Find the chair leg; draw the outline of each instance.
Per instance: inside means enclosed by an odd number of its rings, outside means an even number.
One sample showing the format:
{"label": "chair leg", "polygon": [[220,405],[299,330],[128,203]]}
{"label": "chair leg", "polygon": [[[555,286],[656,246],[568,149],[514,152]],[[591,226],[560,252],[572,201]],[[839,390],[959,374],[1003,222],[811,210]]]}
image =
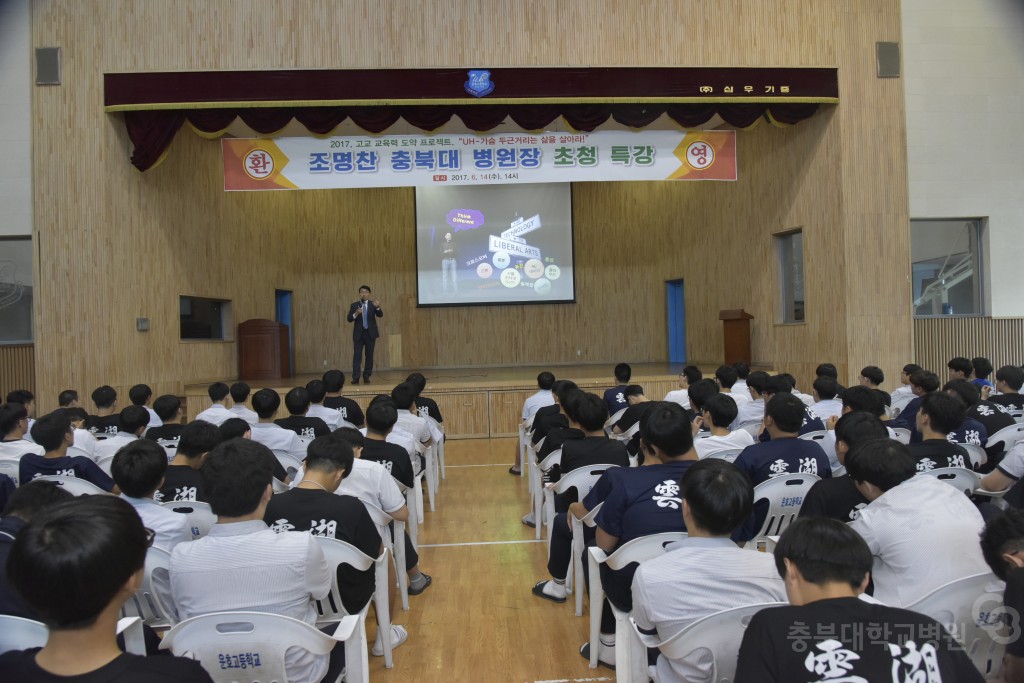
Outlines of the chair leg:
{"label": "chair leg", "polygon": [[597,669],[600,645],[600,629],[604,595],[603,586],[601,582],[598,562],[588,553],[590,576],[590,658],[589,667]]}
{"label": "chair leg", "polygon": [[393,668],[393,651],[390,639],[391,626],[389,596],[387,557],[384,562],[376,566],[375,571],[376,582],[374,598],[374,602],[378,634],[381,634],[385,665],[387,669]]}
{"label": "chair leg", "polygon": [[582,568],[583,537],[582,524],[574,519],[571,519],[573,527],[572,558],[571,574],[573,578],[575,597],[575,613],[577,617],[582,616],[584,584]]}
{"label": "chair leg", "polygon": [[403,610],[409,611],[408,577],[406,565],[406,561],[404,539],[404,524],[395,523],[394,544],[393,550],[396,569],[396,573]]}
{"label": "chair leg", "polygon": [[441,479],[446,480],[445,456],[444,455],[444,438],[438,445],[438,454],[440,473]]}
{"label": "chair leg", "polygon": [[344,679],[346,683],[369,683],[369,661],[366,628],[366,609],[360,616],[360,621],[352,637],[344,642],[346,669]]}

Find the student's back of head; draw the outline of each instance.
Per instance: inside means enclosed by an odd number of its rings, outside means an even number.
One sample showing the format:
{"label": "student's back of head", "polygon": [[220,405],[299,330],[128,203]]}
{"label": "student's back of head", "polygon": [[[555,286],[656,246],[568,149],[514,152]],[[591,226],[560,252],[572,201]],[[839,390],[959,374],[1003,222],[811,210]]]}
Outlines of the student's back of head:
{"label": "student's back of head", "polygon": [[644,391],[642,386],[634,384],[626,386],[622,393],[624,397],[628,400],[629,398],[644,397]]}
{"label": "student's back of head", "polygon": [[965,404],[958,396],[942,392],[933,392],[923,397],[920,407],[920,412],[928,417],[930,427],[933,431],[943,434],[948,434],[958,429],[966,419],[967,411]]}
{"label": "student's back of head", "polygon": [[942,388],[942,392],[957,396],[963,403],[968,408],[972,407],[981,401],[981,396],[979,387],[969,380],[963,379],[958,379],[947,382]]}
{"label": "student's back of head", "polygon": [[861,445],[869,441],[882,440],[889,438],[888,430],[877,416],[867,412],[850,412],[840,417],[835,426],[835,435],[837,442],[843,442],[852,452]]}
{"label": "student's back of head", "polygon": [[990,359],[983,357],[976,357],[971,360],[973,371],[975,379],[987,379],[994,369]]}
{"label": "student's back of head", "polygon": [[351,427],[341,427],[330,434],[344,439],[354,451],[362,449],[365,443],[365,438],[359,430]]}
{"label": "student's back of head", "polygon": [[911,374],[910,379],[911,385],[918,388],[925,393],[930,393],[938,390],[940,386],[941,382],[936,374],[926,370],[922,370]]}
{"label": "student's back of head", "polygon": [[70,407],[74,404],[78,403],[79,399],[79,393],[75,390],[70,389],[61,391],[58,397],[58,407]]}
{"label": "student's back of head", "polygon": [[417,393],[413,385],[407,382],[403,382],[394,387],[391,392],[391,398],[394,403],[396,408],[400,410],[410,410],[416,398]]}
{"label": "student's back of head", "polygon": [[1007,365],[1000,368],[996,373],[996,378],[998,382],[1005,382],[1009,389],[1019,392],[1024,384],[1024,370],[1020,367],[1011,365]]}
{"label": "student's back of head", "polygon": [[908,480],[916,474],[916,465],[906,445],[891,439],[881,439],[865,442],[847,456],[845,464],[849,475],[855,482],[864,482],[872,485],[884,492]]}
{"label": "student's back of head", "polygon": [[153,401],[153,410],[164,423],[175,421],[178,417],[178,412],[181,405],[180,399],[172,395],[162,395]]}
{"label": "student's back of head", "polygon": [[587,432],[596,432],[601,431],[609,416],[607,406],[603,399],[595,394],[581,391],[576,391],[566,406],[567,415]]}
{"label": "student's back of head", "polygon": [[340,392],[344,386],[345,378],[344,373],[336,369],[332,369],[323,374],[322,380],[327,393],[333,393]]}
{"label": "student's back of head", "polygon": [[129,393],[129,399],[133,405],[139,406],[143,406],[149,401],[152,396],[152,390],[147,384],[137,384],[130,388]]}
{"label": "student's back of head", "polygon": [[305,415],[308,411],[311,402],[308,391],[300,386],[292,389],[285,395],[285,405],[290,415],[297,416]]}
{"label": "student's back of head", "polygon": [[12,433],[18,428],[21,421],[27,418],[28,412],[22,404],[18,403],[5,403],[0,408],[0,437],[6,437]]}
{"label": "student's back of head", "polygon": [[233,402],[239,404],[243,404],[249,396],[251,390],[249,384],[242,382],[236,382],[231,385],[230,392]]}
{"label": "student's back of head", "polygon": [[405,381],[413,386],[416,393],[416,397],[418,397],[426,387],[427,382],[425,376],[421,373],[415,372],[408,375]]}
{"label": "student's back of head", "polygon": [[680,496],[686,503],[693,520],[700,528],[715,536],[728,536],[745,522],[753,510],[753,486],[749,477],[734,465],[723,460],[711,458],[699,461],[690,467],[680,480]]}
{"label": "student's back of head", "polygon": [[704,378],[696,381],[690,384],[687,390],[692,409],[696,412],[700,411],[711,397],[720,393],[719,387],[715,380]]}
{"label": "student's back of head", "polygon": [[828,376],[832,378],[838,380],[838,371],[834,364],[830,363],[823,363],[816,367],[816,377]]}
{"label": "student's back of head", "polygon": [[716,379],[721,387],[725,389],[731,389],[736,382],[738,378],[736,371],[732,366],[727,365],[723,365],[716,369],[715,375]]}
{"label": "student's back of head", "polygon": [[554,374],[548,371],[544,371],[538,374],[537,379],[538,388],[541,390],[548,391],[552,389],[552,387],[556,380]]}
{"label": "student's back of head", "polygon": [[981,536],[981,545],[984,558],[997,577],[1006,582],[1008,570],[1017,570],[1019,566],[1007,560],[1008,555],[1016,555],[1024,550],[1024,511],[1019,509],[1011,508],[1000,513],[988,521]]}
{"label": "student's back of head", "polygon": [[959,373],[964,378],[969,378],[973,372],[974,368],[970,360],[964,357],[953,357],[947,364],[947,369],[953,373]]}
{"label": "student's back of head", "polygon": [[703,374],[699,367],[692,365],[688,365],[683,368],[680,374],[686,378],[688,384],[692,385],[694,383],[703,379]]}
{"label": "student's back of head", "polygon": [[281,402],[280,396],[275,390],[268,388],[258,390],[253,396],[252,401],[252,409],[256,412],[260,419],[270,419],[278,412]]}
{"label": "student's back of head", "polygon": [[764,394],[769,379],[769,375],[762,371],[754,371],[749,374],[747,380],[748,387],[758,394]]}
{"label": "student's back of head", "polygon": [[92,400],[97,409],[105,409],[112,408],[116,402],[117,398],[117,393],[115,389],[107,384],[94,389],[91,395]]}
{"label": "student's back of head", "polygon": [[878,366],[866,366],[861,371],[860,376],[875,386],[881,385],[884,381],[884,372]]}
{"label": "student's back of head", "polygon": [[190,459],[194,459],[208,453],[220,443],[222,439],[220,430],[217,426],[202,420],[196,420],[185,425],[180,434],[176,453]]}
{"label": "student's back of head", "polygon": [[66,442],[69,446],[73,441],[73,433],[70,419],[64,410],[57,410],[41,417],[32,425],[31,434],[35,443],[42,447],[48,452],[56,451]]}
{"label": "student's back of head", "polygon": [[879,417],[885,412],[885,403],[878,390],[862,385],[855,385],[844,390],[841,395],[841,401],[844,409],[848,409],[853,412],[866,412]]}
{"label": "student's back of head", "polygon": [[[222,423],[218,428],[220,440],[222,442],[237,438],[243,438],[245,434],[251,432],[251,426],[244,418],[230,418]],[[181,447],[179,442],[179,453]]]}
{"label": "student's back of head", "polygon": [[390,431],[397,421],[398,415],[395,403],[386,397],[381,400],[371,402],[366,411],[366,424],[368,429],[378,433],[384,434]]}
{"label": "student's back of head", "polygon": [[827,376],[821,376],[816,379],[813,384],[813,388],[821,401],[834,399],[838,391],[838,384],[834,378]]}
{"label": "student's back of head", "polygon": [[791,393],[793,389],[793,385],[785,375],[778,374],[778,375],[769,376],[765,384],[763,392],[766,396],[773,396],[780,393]]}
{"label": "student's back of head", "polygon": [[750,369],[748,364],[744,362],[740,361],[733,364],[733,368],[736,370],[738,378],[745,381],[750,373]]}
{"label": "student's back of head", "polygon": [[639,430],[642,445],[658,449],[667,457],[677,457],[688,453],[693,447],[693,435],[685,411],[680,405],[670,402],[657,402],[643,413],[639,421]]}
{"label": "student's back of head", "polygon": [[558,380],[553,384],[552,391],[560,404],[568,400],[572,393],[578,390],[578,387],[576,383],[570,380],[566,380]]}
{"label": "student's back of head", "polygon": [[231,439],[220,444],[209,453],[200,471],[200,484],[207,501],[216,515],[230,518],[248,515],[256,511],[272,483],[275,459],[274,455],[266,446],[248,439]]}
{"label": "student's back of head", "polygon": [[708,413],[711,418],[711,422],[713,426],[721,428],[728,428],[738,415],[738,407],[734,400],[725,394],[718,393],[713,395],[703,402],[702,409]]}
{"label": "student's back of head", "polygon": [[222,382],[215,382],[208,387],[208,394],[211,400],[216,403],[224,401],[229,396],[229,389],[228,385]]}
{"label": "student's back of head", "polygon": [[321,404],[323,401],[326,394],[326,387],[322,381],[314,379],[307,383],[306,387],[311,404]]}
{"label": "student's back of head", "polygon": [[119,427],[121,431],[129,433],[136,434],[147,426],[149,422],[149,413],[144,407],[137,405],[133,405],[125,408],[119,413]]}
{"label": "student's back of head", "polygon": [[305,463],[306,471],[318,471],[327,473],[342,472],[345,478],[351,473],[354,460],[353,448],[345,436],[336,432],[318,437],[311,442],[308,447]]}
{"label": "student's back of head", "polygon": [[626,363],[618,363],[614,369],[614,374],[616,381],[620,384],[627,384],[631,378],[631,367]]}
{"label": "student's back of head", "polygon": [[794,434],[799,431],[804,419],[806,408],[800,399],[788,392],[781,392],[774,395],[767,403],[765,407],[765,415],[773,421],[776,427],[780,432]]}
{"label": "student's back of head", "polygon": [[111,463],[111,476],[124,495],[135,498],[146,498],[152,495],[162,483],[168,466],[167,455],[163,448],[154,441],[146,439],[139,439],[124,446],[116,453]]}
{"label": "student's back of head", "polygon": [[8,501],[6,506],[1,512],[4,517],[15,517],[27,522],[39,515],[46,512],[59,503],[73,499],[72,495],[54,481],[33,480],[26,483],[17,488]]}
{"label": "student's back of head", "polygon": [[854,591],[859,591],[872,568],[873,558],[865,541],[847,525],[835,519],[814,516],[798,518],[784,531],[776,546],[774,556],[777,570],[783,579],[787,579],[787,563],[796,568],[804,581],[820,587],[829,584],[842,584]]}

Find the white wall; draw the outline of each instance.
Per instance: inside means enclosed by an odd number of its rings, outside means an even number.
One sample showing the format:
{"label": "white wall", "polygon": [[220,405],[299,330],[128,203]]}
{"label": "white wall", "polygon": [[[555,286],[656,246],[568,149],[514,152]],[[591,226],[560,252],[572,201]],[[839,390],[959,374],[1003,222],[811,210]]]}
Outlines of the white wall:
{"label": "white wall", "polygon": [[1024,257],[1024,3],[1019,0],[902,0],[904,82],[906,99],[910,218],[988,218],[987,281],[988,312],[995,317],[1024,317],[1024,305],[1019,276]]}

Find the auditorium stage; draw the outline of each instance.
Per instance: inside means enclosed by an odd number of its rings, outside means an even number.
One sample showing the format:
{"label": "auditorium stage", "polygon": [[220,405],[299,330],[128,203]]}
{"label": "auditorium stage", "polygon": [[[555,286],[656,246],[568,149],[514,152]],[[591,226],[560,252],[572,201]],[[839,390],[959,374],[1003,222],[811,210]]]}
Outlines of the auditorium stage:
{"label": "auditorium stage", "polygon": [[[581,388],[599,393],[614,385],[613,364],[580,364],[556,366],[525,366],[441,368],[420,370],[427,377],[427,387],[423,393],[436,401],[444,418],[444,427],[448,438],[480,438],[517,436],[523,401],[537,390],[536,377],[541,372],[548,369],[558,378],[574,380]],[[660,400],[670,391],[678,388],[678,374],[683,364],[646,363],[632,365],[631,383],[643,386],[648,399]],[[375,372],[369,385],[350,386],[347,373],[343,394],[352,398],[364,408],[375,395],[388,392],[415,369],[384,369]],[[186,384],[187,416],[189,420],[211,404],[206,390],[210,383]],[[274,388],[283,396],[291,387],[304,386],[309,380],[321,378],[321,374],[302,374],[286,380],[248,381],[253,390],[265,387]],[[700,365],[705,376],[713,376],[716,365]],[[236,380],[224,380],[229,384]]]}

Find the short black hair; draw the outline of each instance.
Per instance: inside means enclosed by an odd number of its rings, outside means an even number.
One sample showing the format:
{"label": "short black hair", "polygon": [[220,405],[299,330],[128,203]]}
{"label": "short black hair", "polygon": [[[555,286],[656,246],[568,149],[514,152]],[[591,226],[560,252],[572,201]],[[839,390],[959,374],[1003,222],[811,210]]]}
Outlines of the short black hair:
{"label": "short black hair", "polygon": [[918,387],[927,393],[936,392],[939,388],[941,383],[938,377],[935,373],[925,370],[921,370],[914,373],[910,376],[910,383],[914,386]]}
{"label": "short black hair", "polygon": [[966,418],[967,410],[964,401],[955,395],[949,394],[944,391],[931,393],[924,396],[920,404],[920,412],[928,417],[934,431],[944,434],[948,434],[958,429]]}
{"label": "short black hair", "polygon": [[71,493],[54,481],[32,480],[22,485],[14,491],[2,512],[4,517],[13,516],[27,522],[42,513],[46,512],[59,503],[74,498]]}
{"label": "short black hair", "polygon": [[367,285],[364,284],[359,287],[359,291],[365,290],[369,293],[373,293],[372,292],[371,288]]}
{"label": "short black hair", "polygon": [[769,377],[762,393],[766,395],[774,395],[780,393],[792,393],[793,385],[787,377],[781,374],[777,374]]}
{"label": "short black hair", "polygon": [[330,434],[343,438],[350,445],[352,449],[364,447],[365,442],[365,438],[359,430],[351,427],[340,427]]}
{"label": "short black hair", "polygon": [[68,407],[66,408],[60,408],[57,410],[63,410],[72,422],[77,421],[84,421],[88,419],[88,413],[83,407]]}
{"label": "short black hair", "polygon": [[694,521],[703,529],[716,536],[729,535],[744,523],[752,511],[754,495],[752,482],[747,474],[731,463],[720,459],[709,458],[693,464],[682,477],[680,483],[680,497],[687,503]]}
{"label": "short black hair", "polygon": [[11,403],[20,403],[26,406],[35,399],[34,395],[30,390],[23,389],[9,391],[6,397],[6,402]]}
{"label": "short black hair", "polygon": [[305,464],[306,470],[314,470],[327,472],[342,471],[345,478],[352,472],[354,457],[353,447],[343,434],[332,433],[315,438],[308,446]]}
{"label": "short black hair", "polygon": [[879,439],[865,442],[859,445],[855,452],[848,455],[845,464],[848,474],[854,481],[870,483],[883,491],[887,491],[909,479],[917,473],[916,464],[906,445],[892,439]]}
{"label": "short black hair", "polygon": [[639,431],[642,441],[653,447],[657,448],[669,457],[677,457],[685,454],[693,448],[693,437],[690,424],[685,411],[680,405],[672,402],[655,402],[653,406],[646,410],[642,415],[639,422]]}
{"label": "short black hair", "polygon": [[866,412],[879,417],[885,412],[885,404],[881,394],[878,390],[862,385],[855,385],[844,390],[840,396],[843,407],[855,412]]}
{"label": "short black hair", "polygon": [[952,392],[961,399],[968,409],[977,404],[981,401],[981,395],[980,388],[971,381],[966,379],[957,379],[950,381],[943,385],[942,392]]}
{"label": "short black hair", "polygon": [[601,431],[609,416],[608,406],[603,399],[595,394],[578,390],[571,398],[565,407],[568,416],[581,426],[584,431],[591,432]]}
{"label": "short black hair", "polygon": [[133,405],[142,406],[151,398],[153,391],[147,384],[137,384],[130,388],[128,393],[129,399]]}
{"label": "short black hair", "polygon": [[384,399],[373,401],[368,406],[365,414],[366,424],[368,428],[378,433],[386,433],[396,424],[398,417],[396,403],[386,397]]}
{"label": "short black hair", "polygon": [[779,373],[776,376],[784,379],[788,382],[791,392],[796,389],[797,383],[796,378],[792,374],[785,372]]}
{"label": "short black hair", "polygon": [[623,396],[627,398],[633,396],[644,396],[644,391],[642,386],[634,384],[632,384],[625,387],[623,391]]}
{"label": "short black hair", "polygon": [[10,583],[51,630],[70,630],[91,626],[133,575],[144,567],[148,544],[147,533],[136,510],[127,502],[115,496],[96,495],[77,497],[59,504],[49,511],[33,519],[18,535],[11,548],[7,566]]}
{"label": "short black hair", "polygon": [[309,393],[304,387],[295,387],[288,391],[284,401],[287,409],[290,415],[305,415],[309,408],[311,402]]}
{"label": "short black hair", "polygon": [[136,498],[144,498],[153,493],[162,483],[168,465],[166,451],[154,441],[146,439],[138,439],[122,447],[115,455],[111,463],[111,477],[125,495]]}
{"label": "short black hair", "polygon": [[408,375],[405,381],[413,386],[416,392],[416,396],[418,397],[426,387],[427,382],[425,377],[422,373],[414,372]]}
{"label": "short black hair", "polygon": [[860,375],[875,385],[881,385],[884,381],[885,377],[882,369],[876,366],[866,366],[861,370]]}
{"label": "short black hair", "polygon": [[718,393],[708,397],[702,404],[702,409],[710,414],[712,425],[721,428],[728,428],[736,419],[738,415],[738,407],[735,401],[727,395]]}
{"label": "short black hair", "polygon": [[775,548],[774,555],[777,570],[782,579],[786,578],[785,558],[792,562],[806,581],[819,586],[835,582],[846,584],[858,590],[872,568],[873,562],[871,552],[863,538],[846,524],[832,518],[812,516],[799,518],[793,521],[782,534]]}
{"label": "short black hair", "polygon": [[823,375],[816,378],[812,386],[821,400],[827,400],[834,399],[838,391],[838,384],[835,379],[827,375]]}
{"label": "short black hair", "polygon": [[[251,425],[243,418],[234,417],[226,420],[218,427],[221,442],[236,438],[243,438],[245,433],[251,431]],[[179,451],[181,447],[179,441]]]}
{"label": "short black hair", "polygon": [[719,383],[724,388],[731,388],[736,383],[738,376],[734,368],[728,365],[719,366],[714,374]]}
{"label": "short black hair", "polygon": [[733,367],[736,371],[739,379],[744,380],[748,377],[750,373],[750,369],[748,363],[741,361],[739,361],[735,363],[734,362]]}
{"label": "short black hair", "polygon": [[102,409],[109,408],[113,406],[117,399],[117,393],[115,389],[107,384],[94,389],[91,395],[91,399],[98,409]]}
{"label": "short black hair", "polygon": [[543,371],[537,375],[537,383],[540,390],[550,391],[556,379],[554,374],[548,371]]}
{"label": "short black hair", "polygon": [[396,408],[402,410],[411,410],[417,394],[415,387],[410,382],[402,382],[393,388],[390,394],[391,398],[394,403]]}
{"label": "short black hair", "polygon": [[343,372],[335,368],[324,373],[322,379],[327,393],[333,393],[341,391],[345,382],[345,376]]}
{"label": "short black hair", "polygon": [[690,383],[687,392],[692,408],[695,412],[702,410],[707,400],[711,397],[720,393],[720,389],[718,385],[714,380],[707,378]]}
{"label": "short black hair", "polygon": [[249,396],[251,390],[249,384],[242,382],[234,382],[230,388],[230,394],[234,402],[239,404],[244,403]]}
{"label": "short black hair", "polygon": [[748,387],[759,394],[763,394],[765,391],[769,377],[768,373],[761,371],[753,371],[748,375],[747,382]]}
{"label": "short black hair", "polygon": [[631,368],[629,364],[625,363],[618,363],[614,369],[614,375],[617,381],[621,384],[628,383],[631,377]]}
{"label": "short black hair", "polygon": [[795,433],[799,432],[806,414],[805,404],[798,398],[789,392],[781,392],[775,394],[767,403],[765,407],[765,415],[772,418],[777,428],[784,433]]}
{"label": "short black hair", "polygon": [[208,395],[213,402],[219,402],[224,400],[229,394],[229,388],[227,384],[222,382],[215,382],[208,387]]}
{"label": "short black hair", "polygon": [[209,452],[221,442],[222,438],[219,427],[203,420],[196,420],[185,425],[180,434],[177,449],[177,454],[193,459]]}
{"label": "short black hair", "polygon": [[1015,391],[1019,391],[1024,385],[1024,371],[1021,367],[1010,365],[1000,367],[996,374],[997,381],[1005,382],[1009,387]]}
{"label": "short black hair", "polygon": [[680,373],[681,375],[685,376],[689,384],[692,384],[703,379],[703,374],[699,367],[692,365],[688,365],[683,368]]}
{"label": "short black hair", "polygon": [[970,360],[964,357],[953,357],[947,364],[947,368],[951,370],[963,373],[965,377],[969,377],[974,370],[974,367]]}
{"label": "short black hair", "polygon": [[882,421],[875,415],[868,412],[859,411],[847,413],[839,418],[835,426],[835,440],[844,442],[851,450],[868,441],[888,438],[889,433]]}
{"label": "short black hair", "polygon": [[17,426],[19,421],[27,417],[27,411],[23,405],[19,403],[5,403],[0,408],[0,436],[5,436],[14,431]]}
{"label": "short black hair", "polygon": [[838,380],[838,372],[836,367],[834,364],[826,362],[818,365],[815,371],[816,377],[828,376],[834,379]]}
{"label": "short black hair", "polygon": [[989,375],[993,372],[993,366],[990,360],[984,357],[976,357],[971,360],[975,377],[977,379],[987,379]]}
{"label": "short black hair", "polygon": [[281,403],[280,395],[275,390],[268,388],[262,388],[254,394],[251,402],[253,409],[261,419],[270,419],[278,410]]}
{"label": "short black hair", "polygon": [[72,431],[70,418],[64,411],[58,410],[43,416],[35,421],[31,429],[31,435],[36,444],[42,447],[48,452],[56,451],[64,441],[65,435]]}
{"label": "short black hair", "polygon": [[131,405],[121,410],[119,417],[119,429],[124,432],[134,433],[148,425],[150,418],[148,411],[144,407],[137,405]]}
{"label": "short black hair", "polygon": [[909,363],[904,365],[902,369],[903,373],[908,375],[908,377],[912,375],[916,372],[923,370],[921,366],[913,363]]}
{"label": "short black hair", "polygon": [[1010,508],[993,517],[987,522],[980,539],[983,556],[995,575],[1003,581],[1007,580],[1009,565],[1002,555],[1016,553],[1024,550],[1024,510]]}
{"label": "short black hair", "polygon": [[209,453],[200,470],[200,484],[207,501],[217,516],[238,517],[253,513],[258,507],[266,489],[272,482],[276,459],[270,449],[258,442],[249,439],[235,438],[221,443]]}
{"label": "short black hair", "polygon": [[553,394],[556,396],[560,404],[567,400],[571,393],[578,390],[578,386],[574,381],[562,379],[564,380],[558,380],[553,384],[552,389]]}
{"label": "short black hair", "polygon": [[323,401],[326,394],[326,390],[325,385],[322,380],[314,379],[307,383],[305,387],[308,393],[311,404],[321,404]]}
{"label": "short black hair", "polygon": [[181,405],[180,399],[174,395],[164,394],[153,401],[153,410],[162,421],[166,422],[175,418]]}
{"label": "short black hair", "polygon": [[60,392],[58,396],[58,407],[68,407],[73,402],[79,401],[79,395],[77,391],[72,389],[68,389]]}

